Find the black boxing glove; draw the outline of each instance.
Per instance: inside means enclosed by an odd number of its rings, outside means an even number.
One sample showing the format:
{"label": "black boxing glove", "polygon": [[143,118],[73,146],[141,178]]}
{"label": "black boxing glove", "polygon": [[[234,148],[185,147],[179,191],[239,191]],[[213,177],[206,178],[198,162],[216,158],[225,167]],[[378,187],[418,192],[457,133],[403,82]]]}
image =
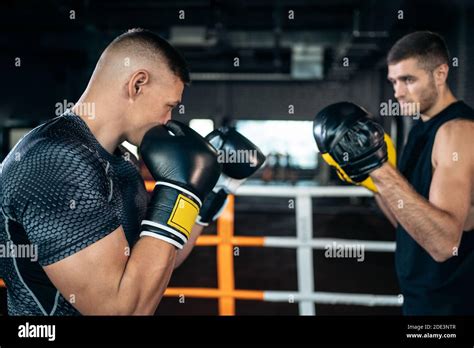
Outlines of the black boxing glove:
{"label": "black boxing glove", "polygon": [[140,153],[146,165],[156,182],[145,218],[142,222],[140,236],[151,236],[165,241],[181,249],[190,237],[191,231],[204,199],[214,187],[221,172],[221,166],[217,160],[217,152],[206,140],[188,126],[176,121],[170,121],[165,125],[157,126],[149,130],[145,135],[140,147]]}
{"label": "black boxing glove", "polygon": [[217,219],[222,212],[227,202],[228,195],[235,193],[238,187],[244,183],[246,179],[256,172],[263,164],[266,158],[257,146],[233,128],[226,127],[222,127],[213,131],[205,137],[207,141],[218,151],[218,160],[222,165],[222,172],[217,183],[212,191],[206,198],[196,222],[201,225],[206,226],[211,222]]}

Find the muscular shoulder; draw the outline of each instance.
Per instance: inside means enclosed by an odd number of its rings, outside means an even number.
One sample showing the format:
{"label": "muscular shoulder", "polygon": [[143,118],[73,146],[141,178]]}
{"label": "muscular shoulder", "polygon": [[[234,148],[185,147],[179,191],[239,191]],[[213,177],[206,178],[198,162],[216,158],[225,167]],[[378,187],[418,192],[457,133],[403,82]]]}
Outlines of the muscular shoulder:
{"label": "muscular shoulder", "polygon": [[24,167],[30,167],[36,171],[43,172],[61,170],[59,171],[70,172],[81,170],[88,171],[101,168],[103,167],[101,163],[98,155],[94,149],[84,144],[77,141],[65,141],[54,139],[41,142],[24,154],[19,154]]}
{"label": "muscular shoulder", "polygon": [[437,133],[437,137],[446,138],[445,140],[451,138],[458,138],[459,136],[466,135],[466,136],[470,135],[474,135],[474,121],[469,119],[455,119],[445,123],[439,128]]}
{"label": "muscular shoulder", "polygon": [[75,141],[63,141],[59,139],[42,139],[29,148],[20,146],[14,149],[6,159],[3,168],[2,177],[4,189],[12,192],[37,191],[41,194],[58,189],[64,190],[68,187],[105,187],[105,169],[96,153],[85,145]]}
{"label": "muscular shoulder", "polygon": [[474,147],[474,121],[466,119],[456,119],[445,123],[437,131],[432,155],[433,163],[435,167],[440,164],[440,161],[444,161],[454,164],[462,160],[465,164],[469,163],[474,166],[474,157],[471,149]]}

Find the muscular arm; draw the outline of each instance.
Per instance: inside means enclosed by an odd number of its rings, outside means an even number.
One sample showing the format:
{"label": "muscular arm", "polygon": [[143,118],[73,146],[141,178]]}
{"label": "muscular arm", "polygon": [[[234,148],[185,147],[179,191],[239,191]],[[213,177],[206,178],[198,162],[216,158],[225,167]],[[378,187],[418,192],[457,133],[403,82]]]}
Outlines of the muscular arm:
{"label": "muscular arm", "polygon": [[44,268],[48,276],[55,286],[66,299],[71,301],[73,306],[85,315],[145,315],[154,313],[169,282],[173,269],[179,267],[189,255],[203,230],[203,226],[195,224],[192,230],[191,236],[183,249],[176,251],[175,247],[158,239],[149,237],[141,237],[130,253],[122,226],[106,237],[73,255]]}
{"label": "muscular arm", "polygon": [[395,169],[389,165],[385,165],[371,173],[372,178],[385,202],[394,214],[398,222],[402,224],[409,234],[438,262],[442,262],[453,256],[453,251],[457,249],[459,245],[464,225],[469,212],[474,170],[474,162],[472,153],[474,133],[472,122],[466,121],[457,121],[448,123],[439,129],[433,150],[434,171],[428,200],[418,194],[401,174]]}
{"label": "muscular arm", "polygon": [[15,210],[32,244],[38,246],[38,261],[51,281],[64,297],[82,314],[152,314],[156,308],[167,285],[173,268],[176,254],[175,246],[149,237],[142,237],[131,251],[110,198],[109,180],[101,164],[87,146],[55,140],[40,142],[22,163],[23,169],[9,189],[18,191]]}
{"label": "muscular arm", "polygon": [[154,313],[168,284],[174,265],[176,254],[176,247],[155,238],[147,237],[140,238],[130,253],[123,229],[121,226],[112,233],[84,249],[60,261],[44,267],[45,272],[58,290],[83,315],[129,315],[133,314],[144,315]]}
{"label": "muscular arm", "polygon": [[195,244],[197,239],[201,234],[203,230],[203,226],[196,224],[195,224],[192,229],[191,235],[183,249],[179,250],[177,254],[174,268],[178,267],[184,262],[191,252]]}
{"label": "muscular arm", "polygon": [[386,217],[394,227],[397,227],[397,221],[395,217],[395,216],[387,205],[384,201],[382,197],[379,193],[374,193],[374,197],[379,207]]}

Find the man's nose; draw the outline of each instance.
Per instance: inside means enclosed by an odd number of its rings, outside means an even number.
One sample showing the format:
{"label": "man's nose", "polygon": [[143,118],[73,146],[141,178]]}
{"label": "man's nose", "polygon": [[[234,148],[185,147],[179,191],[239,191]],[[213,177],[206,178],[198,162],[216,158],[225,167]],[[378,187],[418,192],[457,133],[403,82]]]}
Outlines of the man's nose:
{"label": "man's nose", "polygon": [[403,84],[397,82],[393,85],[394,91],[394,97],[397,99],[404,97],[406,93],[406,89],[403,85]]}

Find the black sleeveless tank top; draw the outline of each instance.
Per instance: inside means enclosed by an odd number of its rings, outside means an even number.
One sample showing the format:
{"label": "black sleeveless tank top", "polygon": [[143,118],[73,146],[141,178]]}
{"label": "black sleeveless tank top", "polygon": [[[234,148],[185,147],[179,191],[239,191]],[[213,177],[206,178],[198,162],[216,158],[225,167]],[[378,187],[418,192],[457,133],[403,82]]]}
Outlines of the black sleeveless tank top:
{"label": "black sleeveless tank top", "polygon": [[[396,267],[401,288],[404,298],[403,312],[407,315],[453,315],[474,314],[474,231],[464,231],[457,256],[452,257],[444,262],[436,262],[406,231],[399,223],[397,228]],[[399,169],[419,194],[428,199],[432,176],[432,150],[437,131],[444,123],[457,118],[462,118],[474,120],[474,110],[460,100],[450,105],[433,118],[425,122],[419,119],[410,132],[407,144],[399,163]]]}

